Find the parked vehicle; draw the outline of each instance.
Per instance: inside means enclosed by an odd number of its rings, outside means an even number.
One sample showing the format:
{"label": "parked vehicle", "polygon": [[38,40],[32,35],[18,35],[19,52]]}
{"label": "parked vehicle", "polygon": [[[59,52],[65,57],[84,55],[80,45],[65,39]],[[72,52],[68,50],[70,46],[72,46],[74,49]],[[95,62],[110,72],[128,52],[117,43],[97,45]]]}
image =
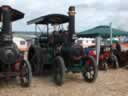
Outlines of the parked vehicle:
{"label": "parked vehicle", "polygon": [[14,44],[12,37],[13,39],[12,32],[11,23],[18,20],[23,18],[24,16],[25,15],[21,12],[17,10],[12,8],[9,6],[8,6],[5,5],[0,7],[0,22],[2,23],[0,34],[0,78],[6,78],[4,79],[9,80],[14,77],[19,78],[20,82],[23,87],[27,87],[30,86],[31,81],[32,77],[31,67],[28,62],[29,61],[24,60],[24,56],[20,53],[15,43]]}
{"label": "parked vehicle", "polygon": [[17,45],[18,49],[22,52],[26,52],[28,49],[28,44],[26,40],[20,37],[13,37],[13,42]]}
{"label": "parked vehicle", "polygon": [[[43,33],[35,38],[35,44],[30,47],[28,54],[28,59],[31,64],[33,72],[33,73],[37,74],[41,74],[42,71],[45,70],[45,66],[49,65],[49,69],[51,66],[52,70],[54,83],[58,85],[62,85],[64,82],[64,74],[68,72],[79,73],[81,72],[85,80],[85,81],[92,82],[96,80],[98,71],[97,70],[97,66],[95,61],[93,57],[91,56],[85,56],[83,50],[83,49],[80,45],[76,45],[75,42],[74,42],[77,37],[75,35],[75,7],[73,6],[69,8],[69,13],[68,11],[69,16],[61,14],[52,14],[40,17],[35,19],[28,22],[28,24],[43,25],[47,26],[47,32]],[[68,29],[69,30],[64,30],[64,24],[67,23],[69,24]],[[49,32],[49,26],[51,30],[52,25],[53,27],[53,31],[51,32]]]}
{"label": "parked vehicle", "polygon": [[[107,71],[109,67],[117,69],[119,66],[119,60],[118,62],[119,59],[117,50],[112,48],[113,47],[109,46],[102,45],[100,51],[99,62],[99,66],[98,64],[99,69]],[[96,54],[94,52],[95,49],[93,48],[85,48],[85,55],[93,56],[96,60]]]}

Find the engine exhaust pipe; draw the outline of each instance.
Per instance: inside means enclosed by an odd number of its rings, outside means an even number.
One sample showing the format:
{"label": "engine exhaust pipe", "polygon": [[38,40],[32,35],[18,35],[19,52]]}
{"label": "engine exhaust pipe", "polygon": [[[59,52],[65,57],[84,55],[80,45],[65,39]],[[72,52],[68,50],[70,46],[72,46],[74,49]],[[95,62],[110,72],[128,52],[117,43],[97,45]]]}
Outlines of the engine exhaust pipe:
{"label": "engine exhaust pipe", "polygon": [[75,12],[76,14],[75,10],[75,6],[71,6],[70,5],[68,14],[69,16],[69,40],[72,41],[73,35],[74,33],[75,35]]}
{"label": "engine exhaust pipe", "polygon": [[11,8],[8,6],[2,6],[2,17],[1,15],[2,23],[2,32],[6,33],[10,33],[11,31]]}

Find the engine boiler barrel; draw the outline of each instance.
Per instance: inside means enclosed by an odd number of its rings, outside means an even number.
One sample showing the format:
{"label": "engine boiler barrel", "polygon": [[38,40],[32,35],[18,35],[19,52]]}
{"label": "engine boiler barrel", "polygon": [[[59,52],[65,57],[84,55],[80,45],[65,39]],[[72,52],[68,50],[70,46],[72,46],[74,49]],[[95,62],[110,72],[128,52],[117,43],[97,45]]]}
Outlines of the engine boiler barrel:
{"label": "engine boiler barrel", "polygon": [[1,15],[2,21],[2,32],[7,33],[11,32],[11,8],[8,6],[2,6],[2,17]]}
{"label": "engine boiler barrel", "polygon": [[72,39],[73,35],[75,32],[75,12],[76,14],[75,10],[75,6],[70,6],[69,9],[69,13],[68,11],[69,17],[69,36],[70,42]]}

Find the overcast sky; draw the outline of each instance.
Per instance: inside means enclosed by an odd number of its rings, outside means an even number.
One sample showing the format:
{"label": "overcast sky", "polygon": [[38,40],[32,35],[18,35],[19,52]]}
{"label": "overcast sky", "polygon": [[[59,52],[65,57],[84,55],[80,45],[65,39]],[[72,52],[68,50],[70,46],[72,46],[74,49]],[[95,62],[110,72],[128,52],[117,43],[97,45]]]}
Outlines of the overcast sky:
{"label": "overcast sky", "polygon": [[21,20],[14,23],[13,30],[28,31],[34,31],[34,26],[27,25],[26,22],[34,18],[44,15],[54,13],[60,13],[67,14],[68,8],[71,4],[72,5],[76,6],[76,13],[77,11],[76,18],[76,31],[78,32],[92,28],[99,25],[109,25],[110,22],[112,22],[112,27],[128,31],[128,0],[0,0],[0,6],[3,5],[10,5],[14,8],[18,9],[25,13],[25,18]]}

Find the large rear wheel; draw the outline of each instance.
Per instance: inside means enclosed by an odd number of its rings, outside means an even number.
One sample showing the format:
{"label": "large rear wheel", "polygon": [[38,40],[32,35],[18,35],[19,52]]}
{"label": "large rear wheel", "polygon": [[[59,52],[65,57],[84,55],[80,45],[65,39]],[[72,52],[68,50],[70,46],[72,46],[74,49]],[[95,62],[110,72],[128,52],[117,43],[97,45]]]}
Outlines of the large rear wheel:
{"label": "large rear wheel", "polygon": [[[38,75],[40,74],[40,49],[38,47],[32,46],[29,48],[28,55],[28,59],[32,68],[32,70],[33,74]],[[43,70],[43,69],[42,68],[42,70]]]}
{"label": "large rear wheel", "polygon": [[99,67],[101,64],[101,69],[107,71],[108,69],[108,67],[107,60],[103,60],[102,62],[101,60]]}
{"label": "large rear wheel", "polygon": [[63,58],[61,56],[57,56],[54,60],[53,65],[53,77],[55,84],[61,86],[64,82],[64,81],[65,67]]}
{"label": "large rear wheel", "polygon": [[84,62],[83,67],[82,75],[83,75],[85,81],[90,82],[94,82],[96,80],[98,73],[98,68],[94,59],[92,56],[88,56],[85,60],[85,64]]}
{"label": "large rear wheel", "polygon": [[21,63],[20,71],[21,69],[20,73],[20,77],[21,85],[24,87],[29,87],[31,83],[32,77],[32,73],[30,64],[25,60],[24,59]]}
{"label": "large rear wheel", "polygon": [[119,64],[118,59],[116,55],[113,55],[112,58],[113,62],[112,60],[112,64],[113,68],[118,69],[119,68]]}

